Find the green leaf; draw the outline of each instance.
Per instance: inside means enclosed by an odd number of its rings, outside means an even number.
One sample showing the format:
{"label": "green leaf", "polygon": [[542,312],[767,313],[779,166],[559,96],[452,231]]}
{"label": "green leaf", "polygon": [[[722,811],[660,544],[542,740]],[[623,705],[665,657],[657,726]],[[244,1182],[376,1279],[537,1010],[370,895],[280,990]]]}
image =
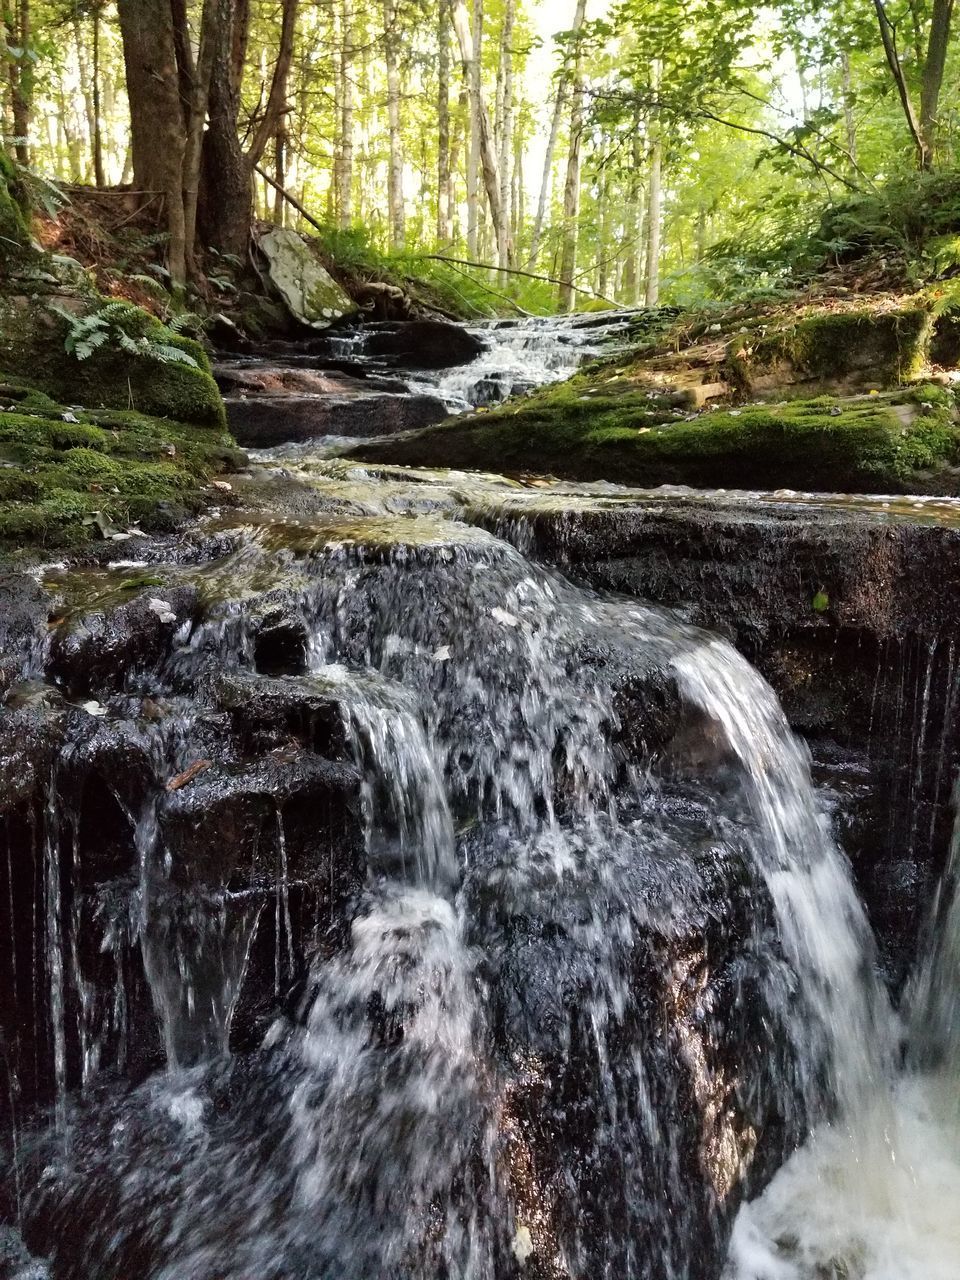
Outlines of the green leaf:
{"label": "green leaf", "polygon": [[812,600],[812,609],[816,612],[821,614],[826,612],[830,606],[829,596],[824,590],[820,589],[814,596]]}

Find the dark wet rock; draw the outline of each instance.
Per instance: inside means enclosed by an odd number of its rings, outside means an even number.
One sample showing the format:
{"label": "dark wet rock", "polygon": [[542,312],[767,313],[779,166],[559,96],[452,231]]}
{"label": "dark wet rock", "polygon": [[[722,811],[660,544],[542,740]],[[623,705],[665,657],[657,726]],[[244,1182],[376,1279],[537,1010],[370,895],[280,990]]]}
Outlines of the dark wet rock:
{"label": "dark wet rock", "polygon": [[[545,861],[521,871],[504,852],[483,846],[473,851],[466,891],[478,939],[482,936],[493,995],[492,1025],[502,1063],[505,1161],[519,1220],[530,1233],[532,1275],[551,1277],[550,1258],[575,1255],[586,1274],[627,1270],[632,1249],[642,1249],[647,1277],[669,1280],[679,1274],[710,1280],[719,1273],[733,1217],[741,1200],[769,1177],[804,1126],[799,1104],[779,1087],[787,1051],[780,1029],[763,1020],[764,963],[748,939],[771,911],[766,892],[742,850],[716,841],[708,812],[676,794],[659,811],[672,842],[651,860],[641,848],[625,851],[611,887],[593,881],[579,886],[574,899]],[[598,957],[615,953],[631,989],[618,1026],[606,1037],[602,1064],[591,1050],[597,1032],[588,1011],[604,1007],[604,994],[591,987]],[[627,1149],[611,1141],[606,1109],[616,1096],[620,1127],[632,1134]],[[630,917],[630,902],[645,902],[644,918]],[[619,1256],[603,1252],[612,1239],[622,1242]],[[672,1205],[668,1223],[655,1206]],[[691,1260],[689,1240],[699,1242]]]}
{"label": "dark wet rock", "polygon": [[0,1225],[0,1280],[50,1280],[50,1274],[46,1263],[34,1258],[28,1251],[20,1235],[12,1226]]}
{"label": "dark wet rock", "polygon": [[252,395],[245,398],[230,396],[226,400],[229,426],[236,439],[245,446],[264,448],[279,444],[325,436],[354,437],[375,437],[438,423],[447,416],[446,406],[438,397],[422,394],[402,395],[365,393],[361,395],[288,396]]}
{"label": "dark wet rock", "polygon": [[[536,556],[556,563],[584,583],[678,609],[684,618],[730,638],[772,684],[793,727],[818,747],[824,740],[858,756],[866,773],[853,792],[842,788],[840,810],[853,815],[837,827],[841,843],[851,856],[892,983],[901,983],[914,956],[929,899],[945,861],[953,821],[949,784],[960,762],[960,734],[956,715],[957,621],[960,616],[960,529],[913,517],[912,508],[893,516],[838,507],[705,499],[668,501],[654,498],[606,507],[551,506],[524,518],[523,531]],[[665,770],[714,768],[706,734],[681,730],[662,750]],[[628,735],[634,722],[628,705],[622,721]]]}
{"label": "dark wet rock", "polygon": [[[350,860],[343,842],[351,807],[356,811],[357,773],[350,765],[330,761],[308,751],[291,746],[261,760],[230,770],[214,763],[187,786],[167,796],[160,810],[160,827],[170,860],[168,873],[174,885],[212,888],[275,879],[280,861],[276,854],[281,825],[289,876],[299,879],[321,876],[342,875]],[[354,863],[353,877],[362,874],[359,864]]]}
{"label": "dark wet rock", "polygon": [[77,697],[96,689],[116,690],[148,668],[157,666],[171,651],[178,628],[198,617],[199,599],[196,589],[188,586],[165,587],[156,586],[127,603],[84,610],[79,607],[53,634],[47,668],[49,675]]}
{"label": "dark wet rock", "polygon": [[248,364],[234,363],[223,363],[215,369],[216,381],[225,394],[249,396],[259,394],[302,396],[307,395],[319,395],[350,396],[374,390],[401,392],[405,390],[405,384],[397,379],[360,378],[333,370],[257,362]]}
{"label": "dark wet rock", "polygon": [[484,341],[461,326],[437,320],[417,320],[406,322],[384,322],[365,326],[360,330],[363,354],[382,359],[388,359],[399,367],[418,369],[444,369],[467,363],[485,350]]}

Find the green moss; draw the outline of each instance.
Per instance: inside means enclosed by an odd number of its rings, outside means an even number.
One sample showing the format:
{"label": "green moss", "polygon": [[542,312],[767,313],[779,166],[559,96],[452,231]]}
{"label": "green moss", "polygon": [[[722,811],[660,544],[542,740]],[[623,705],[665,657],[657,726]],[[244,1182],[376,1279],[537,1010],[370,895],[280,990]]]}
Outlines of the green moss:
{"label": "green moss", "polygon": [[[870,311],[834,312],[805,316],[795,323],[760,338],[741,358],[746,364],[745,373],[762,372],[786,361],[805,377],[828,380],[867,375],[874,381],[893,385],[920,376],[927,361],[934,328],[934,317],[930,307],[920,306],[885,312]],[[731,352],[731,360],[740,354],[741,347]]]}
{"label": "green moss", "polygon": [[15,168],[4,151],[0,147],[0,266],[17,262],[30,242],[30,235],[23,207],[20,201]]}
{"label": "green moss", "polygon": [[214,474],[236,469],[244,459],[224,432],[181,424],[130,411],[102,410],[86,413],[92,422],[64,422],[62,407],[54,404],[51,417],[39,412],[2,412],[0,422],[0,544],[67,546],[102,537],[105,529],[124,529],[135,523],[146,529],[171,528],[189,512],[201,510],[210,501],[203,488]]}
{"label": "green moss", "polygon": [[[960,432],[954,424],[954,405],[915,398],[913,404],[929,404],[906,426],[895,407],[908,402],[908,395],[860,397],[843,401],[825,397],[779,405],[710,412],[682,421],[641,395],[571,399],[567,387],[506,410],[453,422],[403,437],[364,445],[350,454],[374,461],[545,473],[582,480],[604,479],[646,487],[668,484],[736,488],[788,488],[851,492],[908,491],[918,472],[934,471],[960,461]],[[921,398],[926,387],[909,394]]]}
{"label": "green moss", "polygon": [[67,353],[64,346],[69,330],[69,320],[50,308],[22,298],[0,301],[0,373],[7,377],[25,378],[43,389],[55,402],[80,403],[93,408],[134,409],[148,415],[225,430],[226,420],[222,399],[212,376],[209,357],[196,341],[173,333],[150,314],[130,305],[123,317],[123,330],[129,337],[180,349],[191,357],[196,366],[133,355],[108,341],[83,361]]}

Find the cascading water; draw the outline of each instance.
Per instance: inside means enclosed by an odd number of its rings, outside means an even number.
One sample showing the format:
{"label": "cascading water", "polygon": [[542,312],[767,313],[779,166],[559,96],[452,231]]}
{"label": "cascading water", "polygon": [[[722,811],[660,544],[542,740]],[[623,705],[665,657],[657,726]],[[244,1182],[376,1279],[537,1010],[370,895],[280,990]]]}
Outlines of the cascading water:
{"label": "cascading water", "polygon": [[905,1067],[897,1077],[891,1072],[869,1083],[861,1096],[848,1096],[837,1120],[816,1130],[807,1144],[788,1162],[758,1201],[745,1207],[735,1227],[727,1273],[729,1280],[817,1280],[824,1275],[858,1280],[955,1280],[960,1273],[960,1220],[955,1212],[960,1192],[960,866],[960,829],[955,833],[951,859],[933,913],[927,955],[905,997]]}
{"label": "cascading water", "polygon": [[[169,901],[171,856],[150,817],[135,823],[141,848],[140,941],[172,1071],[124,1099],[87,1104],[77,1116],[69,1157],[46,1154],[24,1216],[62,1277],[261,1280],[608,1277],[624,1280],[708,1280],[742,1191],[816,1122],[874,1090],[893,1052],[891,1018],[872,972],[869,933],[843,861],[820,819],[806,761],[768,687],[732,647],[656,610],[580,590],[498,538],[446,520],[357,520],[348,538],[272,531],[250,538],[218,575],[235,586],[287,571],[307,644],[307,673],[286,678],[301,697],[320,690],[341,709],[348,754],[359,774],[368,871],[343,945],[316,944],[301,980],[280,954],[292,941],[289,866],[239,913]],[[172,659],[153,681],[201,689],[255,662],[254,611],[231,605],[181,634]],[[259,1051],[231,1063],[222,1057],[254,930],[272,919],[287,1002]],[[171,718],[150,749],[174,754],[161,778],[183,766],[182,745],[203,723],[195,714]]]}

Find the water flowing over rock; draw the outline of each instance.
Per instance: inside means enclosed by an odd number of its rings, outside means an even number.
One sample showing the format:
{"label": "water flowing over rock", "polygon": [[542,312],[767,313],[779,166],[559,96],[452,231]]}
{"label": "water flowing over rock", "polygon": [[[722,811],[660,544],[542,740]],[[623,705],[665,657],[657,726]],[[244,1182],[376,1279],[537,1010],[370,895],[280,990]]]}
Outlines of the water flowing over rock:
{"label": "water flowing over rock", "polygon": [[[856,512],[798,496],[662,494],[365,468],[306,449],[262,457],[236,502],[176,543],[143,540],[136,561],[53,564],[6,584],[0,751],[0,970],[0,1118],[9,1156],[0,1192],[16,1265],[43,1257],[53,1280],[357,1280],[594,1280],[822,1280],[948,1280],[956,1243],[927,1210],[925,1237],[897,1215],[925,1142],[937,1156],[929,1205],[945,1204],[958,1178],[944,1102],[958,1068],[956,858],[932,909],[928,884],[941,868],[945,798],[956,766],[952,508],[900,513],[869,503]],[[894,845],[915,873],[909,908],[888,921],[878,887]],[[903,1076],[903,1026],[889,999],[915,955],[915,922],[927,918],[927,958],[905,987],[915,1012]],[[835,832],[868,846],[878,830],[849,799],[860,786],[865,811],[887,790],[888,845],[849,864]],[[913,1267],[883,1271],[883,1249]],[[898,588],[923,561],[912,595]],[[835,670],[829,697],[812,687]]]}

